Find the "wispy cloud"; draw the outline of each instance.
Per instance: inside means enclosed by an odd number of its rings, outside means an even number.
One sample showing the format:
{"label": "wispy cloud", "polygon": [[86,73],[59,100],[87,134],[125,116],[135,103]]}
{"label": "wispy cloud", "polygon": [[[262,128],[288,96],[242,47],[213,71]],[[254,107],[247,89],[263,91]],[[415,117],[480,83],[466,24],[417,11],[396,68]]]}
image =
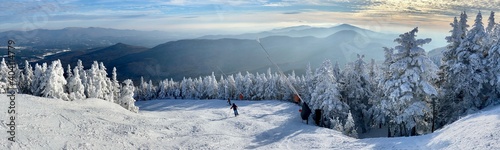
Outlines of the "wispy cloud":
{"label": "wispy cloud", "polygon": [[302,12],[297,11],[294,11],[290,12],[285,12],[282,14],[300,14]]}
{"label": "wispy cloud", "polygon": [[[462,11],[474,12],[478,10],[489,11],[500,11],[500,1],[492,0],[414,0],[410,1],[406,0],[167,0],[143,0],[139,1],[119,0],[49,0],[45,1],[19,0],[8,2],[3,2],[1,6],[0,19],[0,29],[4,30],[21,26],[29,26],[29,28],[50,28],[69,26],[99,26],[124,28],[128,27],[133,28],[175,30],[179,29],[194,30],[208,30],[223,29],[240,30],[244,32],[251,30],[275,28],[291,25],[332,25],[338,23],[348,23],[355,24],[375,30],[383,30],[395,26],[424,26],[445,29],[446,33],[453,16],[457,16]],[[147,26],[143,23],[147,21]]]}

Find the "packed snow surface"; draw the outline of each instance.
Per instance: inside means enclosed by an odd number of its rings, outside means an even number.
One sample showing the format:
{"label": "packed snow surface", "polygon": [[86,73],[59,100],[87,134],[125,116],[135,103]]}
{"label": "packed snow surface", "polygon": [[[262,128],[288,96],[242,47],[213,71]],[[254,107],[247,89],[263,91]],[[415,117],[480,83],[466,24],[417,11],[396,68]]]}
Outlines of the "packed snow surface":
{"label": "packed snow surface", "polygon": [[140,113],[133,113],[115,104],[97,99],[89,99],[78,101],[66,101],[23,95],[16,95],[16,109],[17,113],[15,143],[7,141],[8,119],[7,109],[9,104],[7,95],[0,95],[0,105],[3,115],[0,119],[0,131],[4,139],[0,140],[0,149],[500,149],[500,107],[493,107],[465,117],[450,125],[432,134],[413,137],[387,138],[356,139],[348,137],[336,131],[314,126],[311,119],[309,125],[302,122],[298,111],[300,107],[292,103],[274,100],[256,101],[233,101],[238,105],[240,115],[235,117],[225,100],[159,100],[140,102],[135,103],[140,107]]}

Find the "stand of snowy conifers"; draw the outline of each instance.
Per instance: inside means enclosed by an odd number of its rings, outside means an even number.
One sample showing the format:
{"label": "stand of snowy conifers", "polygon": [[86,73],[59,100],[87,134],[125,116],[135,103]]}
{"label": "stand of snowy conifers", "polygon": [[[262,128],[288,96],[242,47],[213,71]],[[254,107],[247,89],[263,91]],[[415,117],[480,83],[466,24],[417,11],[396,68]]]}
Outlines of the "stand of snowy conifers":
{"label": "stand of snowy conifers", "polygon": [[[85,70],[80,59],[72,70],[69,64],[65,74],[61,63],[58,59],[50,64],[44,63],[42,65],[36,64],[34,69],[26,60],[23,69],[16,69],[15,77],[18,82],[17,87],[20,93],[31,94],[35,96],[40,96],[65,100],[68,101],[80,100],[88,98],[97,98],[118,104],[127,109],[134,112],[138,112],[138,108],[134,104],[135,100],[133,99],[134,87],[131,80],[125,80],[121,86],[116,78],[116,69],[113,68],[111,79],[107,77],[106,67],[102,63],[94,62],[90,69]],[[3,58],[0,64],[0,83],[7,83],[8,69]],[[6,86],[2,86],[0,89],[5,92]]]}

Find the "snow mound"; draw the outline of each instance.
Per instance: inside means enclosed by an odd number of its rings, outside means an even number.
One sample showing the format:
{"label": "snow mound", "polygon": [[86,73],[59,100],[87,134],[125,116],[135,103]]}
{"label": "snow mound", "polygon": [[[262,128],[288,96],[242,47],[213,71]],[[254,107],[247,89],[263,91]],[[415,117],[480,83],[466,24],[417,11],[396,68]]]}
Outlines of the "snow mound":
{"label": "snow mound", "polygon": [[115,104],[97,99],[90,99],[71,102],[53,99],[42,98],[26,95],[17,95],[16,108],[17,113],[16,143],[7,141],[7,111],[8,103],[6,95],[0,95],[0,108],[4,108],[2,112],[0,131],[4,139],[0,140],[0,149],[500,149],[499,141],[500,125],[500,107],[495,107],[488,110],[468,116],[432,134],[414,137],[358,139],[347,137],[336,131],[305,124],[300,121],[299,106],[291,103],[273,100],[269,101],[234,101],[239,107],[240,116],[234,117],[225,100],[159,100],[140,102],[135,103],[140,107],[140,113],[133,113]]}

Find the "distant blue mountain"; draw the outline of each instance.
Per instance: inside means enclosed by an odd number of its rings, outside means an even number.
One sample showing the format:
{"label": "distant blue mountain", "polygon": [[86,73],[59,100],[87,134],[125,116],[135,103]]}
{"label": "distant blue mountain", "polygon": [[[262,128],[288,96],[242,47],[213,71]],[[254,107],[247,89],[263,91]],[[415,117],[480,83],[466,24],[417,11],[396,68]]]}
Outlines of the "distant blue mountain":
{"label": "distant blue mountain", "polygon": [[283,71],[288,72],[294,71],[299,75],[304,73],[305,66],[310,63],[314,67],[319,66],[323,60],[329,59],[342,65],[355,60],[357,54],[364,54],[367,62],[371,59],[383,60],[383,52],[382,47],[395,45],[392,41],[397,37],[372,31],[345,24],[330,28],[321,28],[305,26],[301,26],[270,30],[265,32],[234,35],[205,36],[200,38],[171,41],[149,48],[124,44],[118,44],[108,47],[89,49],[79,52],[66,52],[50,56],[38,63],[59,59],[72,64],[76,63],[77,59],[81,59],[86,64],[90,64],[94,60],[103,61],[110,71],[112,67],[117,67],[120,79],[130,78],[137,81],[142,75],[146,79],[159,80],[170,78],[177,80],[187,77],[194,77],[210,75],[213,71],[218,76],[223,73],[232,74],[240,72],[264,72],[269,68],[275,69],[260,46],[255,37],[259,37],[261,43],[269,53],[273,61],[278,64]]}

